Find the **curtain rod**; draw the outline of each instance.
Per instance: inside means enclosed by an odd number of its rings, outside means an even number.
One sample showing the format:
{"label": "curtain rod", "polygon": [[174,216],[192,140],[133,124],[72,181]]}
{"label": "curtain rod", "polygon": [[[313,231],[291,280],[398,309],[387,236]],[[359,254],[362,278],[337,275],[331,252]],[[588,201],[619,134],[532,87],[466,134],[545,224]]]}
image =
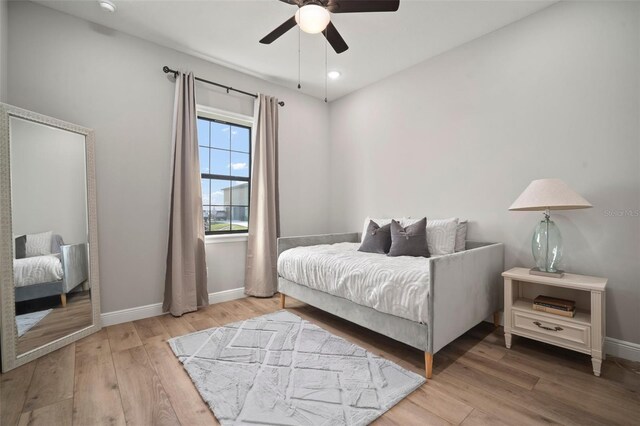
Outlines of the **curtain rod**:
{"label": "curtain rod", "polygon": [[[233,91],[249,96],[256,98],[259,96],[257,94],[251,93],[237,89],[211,81],[197,77],[193,77],[198,81],[216,86],[227,90],[227,94],[229,91]],[[164,66],[163,69],[164,73],[172,73],[176,78],[178,71],[170,69],[168,66]],[[285,105],[285,101],[280,101],[277,103],[281,106]]]}

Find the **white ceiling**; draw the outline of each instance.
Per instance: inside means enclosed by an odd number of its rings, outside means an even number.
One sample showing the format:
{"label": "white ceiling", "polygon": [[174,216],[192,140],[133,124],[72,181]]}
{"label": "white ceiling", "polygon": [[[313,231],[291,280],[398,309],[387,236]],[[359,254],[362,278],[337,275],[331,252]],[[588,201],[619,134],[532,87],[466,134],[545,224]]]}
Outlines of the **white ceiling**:
{"label": "white ceiling", "polygon": [[[270,45],[258,44],[260,39],[295,13],[296,7],[276,0],[251,0],[151,1],[113,0],[117,7],[116,13],[105,12],[98,5],[97,0],[66,1],[42,0],[37,2],[72,15],[190,54],[293,88],[297,85],[298,67],[297,63],[298,31],[294,28]],[[509,24],[550,5],[554,1],[451,1],[401,0],[399,10],[394,13],[360,13],[332,15],[332,20],[349,46],[349,50],[337,56],[329,46],[328,64],[329,70],[338,70],[343,74],[338,81],[329,81],[329,101],[333,100],[413,65]],[[322,35],[301,33],[301,75],[303,92],[322,99],[324,95],[325,43]]]}

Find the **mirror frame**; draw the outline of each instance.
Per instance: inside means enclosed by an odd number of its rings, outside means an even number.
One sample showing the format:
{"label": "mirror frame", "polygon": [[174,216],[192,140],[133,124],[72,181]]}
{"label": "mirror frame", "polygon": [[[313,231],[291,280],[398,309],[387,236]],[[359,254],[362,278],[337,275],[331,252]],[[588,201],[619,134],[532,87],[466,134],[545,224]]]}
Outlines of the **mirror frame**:
{"label": "mirror frame", "polygon": [[[101,329],[98,242],[95,167],[95,143],[93,130],[6,104],[0,103],[0,284],[1,310],[0,322],[1,328],[1,343],[2,371],[6,372],[76,341]],[[89,263],[89,278],[91,286],[92,325],[20,355],[16,354],[17,340],[15,322],[15,298],[13,264],[13,255],[14,245],[12,229],[11,167],[10,162],[10,120],[11,116],[85,136],[85,160],[87,200]]]}

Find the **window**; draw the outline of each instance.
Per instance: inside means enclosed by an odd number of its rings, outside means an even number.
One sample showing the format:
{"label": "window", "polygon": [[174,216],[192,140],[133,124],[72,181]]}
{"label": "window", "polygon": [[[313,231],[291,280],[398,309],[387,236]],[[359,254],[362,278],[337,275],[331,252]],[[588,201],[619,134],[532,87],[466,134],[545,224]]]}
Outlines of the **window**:
{"label": "window", "polygon": [[246,233],[248,229],[251,158],[251,127],[210,118],[202,115],[198,117],[198,138],[202,189],[203,209],[205,233],[209,235],[213,234]]}

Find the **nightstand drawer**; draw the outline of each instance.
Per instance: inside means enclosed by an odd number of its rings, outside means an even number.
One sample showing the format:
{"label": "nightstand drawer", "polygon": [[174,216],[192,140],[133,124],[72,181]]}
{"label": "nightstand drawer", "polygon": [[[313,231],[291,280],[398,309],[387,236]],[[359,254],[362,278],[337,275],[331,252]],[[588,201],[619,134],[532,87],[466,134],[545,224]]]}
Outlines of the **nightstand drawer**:
{"label": "nightstand drawer", "polygon": [[574,323],[569,320],[556,319],[530,312],[519,311],[514,309],[512,312],[512,332],[515,334],[521,334],[527,337],[533,337],[543,341],[565,347],[584,351],[590,349],[591,341],[590,343],[591,327],[583,324]]}

